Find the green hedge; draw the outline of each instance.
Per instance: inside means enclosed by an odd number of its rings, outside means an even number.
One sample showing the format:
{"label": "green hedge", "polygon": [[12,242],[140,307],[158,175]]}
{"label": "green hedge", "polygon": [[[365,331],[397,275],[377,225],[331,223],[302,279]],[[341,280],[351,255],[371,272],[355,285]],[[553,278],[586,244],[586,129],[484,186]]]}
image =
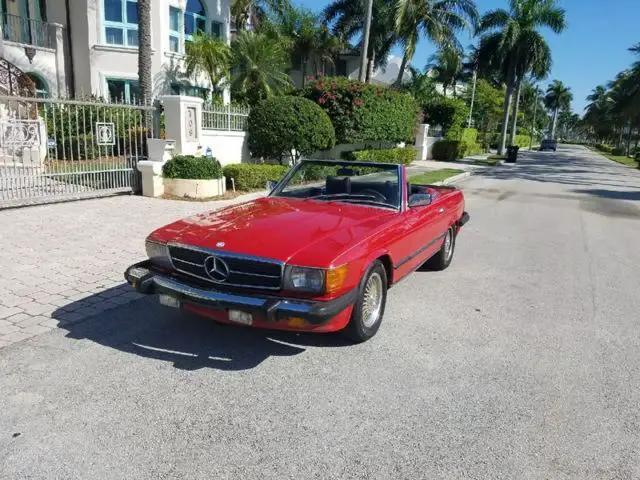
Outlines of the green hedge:
{"label": "green hedge", "polygon": [[268,181],[281,179],[285,175],[289,168],[287,166],[264,164],[234,164],[223,167],[224,176],[228,179],[234,179],[236,189],[244,191],[254,189],[264,189]]}
{"label": "green hedge", "polygon": [[461,140],[470,144],[476,143],[478,138],[478,130],[474,128],[464,128],[462,131]]}
{"label": "green hedge", "polygon": [[[522,148],[529,147],[531,137],[528,135],[515,135],[515,145]],[[486,138],[488,143],[491,148],[497,148],[500,140],[500,132],[495,132],[493,133],[487,134]],[[507,146],[508,144],[509,136],[507,136]]]}
{"label": "green hedge", "polygon": [[410,146],[402,148],[379,149],[371,150],[363,150],[347,152],[343,153],[342,158],[347,160],[369,162],[401,164],[407,165],[416,160],[417,154],[417,148]]}
{"label": "green hedge", "polygon": [[461,140],[463,135],[464,125],[468,118],[469,110],[465,103],[461,100],[448,97],[436,97],[428,103],[423,106],[423,110],[425,118],[425,122],[431,125],[440,125],[444,133],[445,139],[455,141]]}
{"label": "green hedge", "polygon": [[611,154],[615,156],[622,156],[626,155],[626,152],[624,148],[620,147],[615,147],[611,149]]}
{"label": "green hedge", "polygon": [[613,147],[610,146],[605,144],[597,143],[596,142],[595,147],[596,149],[603,152],[608,153],[612,153]]}
{"label": "green hedge", "polygon": [[335,129],[337,143],[362,143],[374,141],[393,142],[413,142],[418,121],[418,105],[410,94],[401,92],[395,89],[362,83],[342,77],[328,77],[310,83],[298,93],[321,106],[329,116]]}
{"label": "green hedge", "polygon": [[253,157],[262,157],[282,161],[284,156],[290,156],[293,149],[303,156],[307,156],[319,150],[331,149],[335,143],[335,133],[332,123],[325,111],[313,102],[304,98],[290,97],[276,97],[264,100],[252,108],[248,118],[248,128],[249,148]]}
{"label": "green hedge", "polygon": [[458,159],[463,158],[466,156],[475,155],[482,153],[482,146],[476,142],[469,142],[453,140],[442,140],[435,143],[433,147],[433,158],[438,161],[454,161]]}
{"label": "green hedge", "polygon": [[163,177],[173,179],[218,179],[222,177],[222,168],[220,164],[217,160],[202,156],[198,157],[190,155],[179,155],[172,158],[163,165]]}

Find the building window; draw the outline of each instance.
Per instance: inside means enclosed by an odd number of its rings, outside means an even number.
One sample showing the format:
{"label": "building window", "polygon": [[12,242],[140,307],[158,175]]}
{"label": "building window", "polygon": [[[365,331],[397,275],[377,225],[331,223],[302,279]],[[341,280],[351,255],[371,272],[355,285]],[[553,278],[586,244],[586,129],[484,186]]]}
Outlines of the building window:
{"label": "building window", "polygon": [[205,88],[194,86],[188,84],[173,83],[171,86],[171,95],[183,95],[196,97],[200,97],[206,100],[210,98],[210,90]]}
{"label": "building window", "polygon": [[221,22],[213,21],[211,23],[211,34],[217,38],[221,38],[223,35],[223,28],[222,30],[223,25]]}
{"label": "building window", "polygon": [[138,29],[137,6],[137,0],[104,0],[104,10],[105,40],[107,44],[134,47],[138,47]]}
{"label": "building window", "polygon": [[187,0],[184,18],[184,27],[185,41],[193,40],[193,35],[199,33],[207,33],[207,15],[204,6],[200,0]]}
{"label": "building window", "polygon": [[41,77],[37,74],[31,72],[25,74],[29,79],[33,81],[35,88],[35,93],[36,97],[41,98],[49,98],[49,89],[46,81]]}
{"label": "building window", "polygon": [[139,86],[138,81],[134,80],[112,79],[107,79],[107,84],[109,99],[111,101],[126,103],[128,104],[137,102],[140,97]]}
{"label": "building window", "polygon": [[169,7],[169,28],[170,32],[169,41],[169,50],[176,53],[180,51],[180,22],[181,12],[179,8],[173,7]]}

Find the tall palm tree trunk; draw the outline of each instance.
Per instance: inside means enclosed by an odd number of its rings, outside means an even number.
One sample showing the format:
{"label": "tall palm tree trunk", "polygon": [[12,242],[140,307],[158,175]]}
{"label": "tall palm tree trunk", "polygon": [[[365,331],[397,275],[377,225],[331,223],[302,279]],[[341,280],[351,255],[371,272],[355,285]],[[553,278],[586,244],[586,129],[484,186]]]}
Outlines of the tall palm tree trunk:
{"label": "tall palm tree trunk", "polygon": [[499,146],[498,149],[498,154],[500,155],[504,154],[506,147],[509,118],[514,87],[515,71],[515,67],[510,69],[507,81],[507,87],[503,105],[503,110],[502,127]]}
{"label": "tall palm tree trunk", "polygon": [[396,85],[399,86],[403,83],[402,82],[408,61],[408,56],[407,52],[405,52],[402,59],[398,75],[396,81]]}
{"label": "tall palm tree trunk", "polygon": [[[139,45],[138,50],[138,71],[141,102],[146,105],[150,105],[153,95],[152,88],[151,33],[151,0],[138,0],[137,4]],[[147,113],[143,117],[143,128],[149,128],[151,123],[151,115]]]}
{"label": "tall palm tree trunk", "polygon": [[512,116],[511,129],[509,141],[509,145],[514,145],[517,129],[517,119],[519,107],[519,103],[521,94],[522,84],[523,80],[521,76],[517,81],[516,85],[515,101],[514,105],[512,109]]}
{"label": "tall palm tree trunk", "polygon": [[375,51],[373,51],[368,61],[365,81],[366,83],[370,83],[371,79],[373,76],[376,57]]}
{"label": "tall palm tree trunk", "polygon": [[553,115],[551,131],[551,136],[550,134],[551,139],[555,139],[556,135],[557,119],[558,118],[559,106],[554,109]]}

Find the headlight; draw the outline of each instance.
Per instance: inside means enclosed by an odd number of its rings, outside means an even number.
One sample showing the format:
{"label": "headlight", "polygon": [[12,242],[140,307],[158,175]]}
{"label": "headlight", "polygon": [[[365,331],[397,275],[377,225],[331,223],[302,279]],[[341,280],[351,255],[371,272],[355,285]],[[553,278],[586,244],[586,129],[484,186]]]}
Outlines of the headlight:
{"label": "headlight", "polygon": [[146,240],[145,245],[147,255],[153,264],[159,267],[169,270],[173,268],[171,261],[168,247],[166,244],[160,243],[150,240]]}
{"label": "headlight", "polygon": [[285,273],[285,290],[315,293],[322,293],[324,290],[325,271],[321,269],[292,266],[288,266]]}

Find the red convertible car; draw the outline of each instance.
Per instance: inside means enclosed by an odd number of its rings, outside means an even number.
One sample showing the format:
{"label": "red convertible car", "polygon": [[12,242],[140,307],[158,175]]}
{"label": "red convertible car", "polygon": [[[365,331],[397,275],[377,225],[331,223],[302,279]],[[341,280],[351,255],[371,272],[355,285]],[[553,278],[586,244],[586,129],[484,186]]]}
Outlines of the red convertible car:
{"label": "red convertible car", "polygon": [[455,188],[409,184],[404,166],[391,164],[325,161],[302,161],[277,183],[268,196],[246,203],[180,220],[152,232],[146,240],[147,260],[127,268],[125,278],[139,293],[158,294],[161,304],[187,309],[221,322],[273,329],[319,332],[343,331],[354,341],[361,342],[371,338],[379,329],[385,309],[387,289],[424,264],[435,270],[446,269],[452,261],[457,235],[470,216],[464,211],[463,193]]}

